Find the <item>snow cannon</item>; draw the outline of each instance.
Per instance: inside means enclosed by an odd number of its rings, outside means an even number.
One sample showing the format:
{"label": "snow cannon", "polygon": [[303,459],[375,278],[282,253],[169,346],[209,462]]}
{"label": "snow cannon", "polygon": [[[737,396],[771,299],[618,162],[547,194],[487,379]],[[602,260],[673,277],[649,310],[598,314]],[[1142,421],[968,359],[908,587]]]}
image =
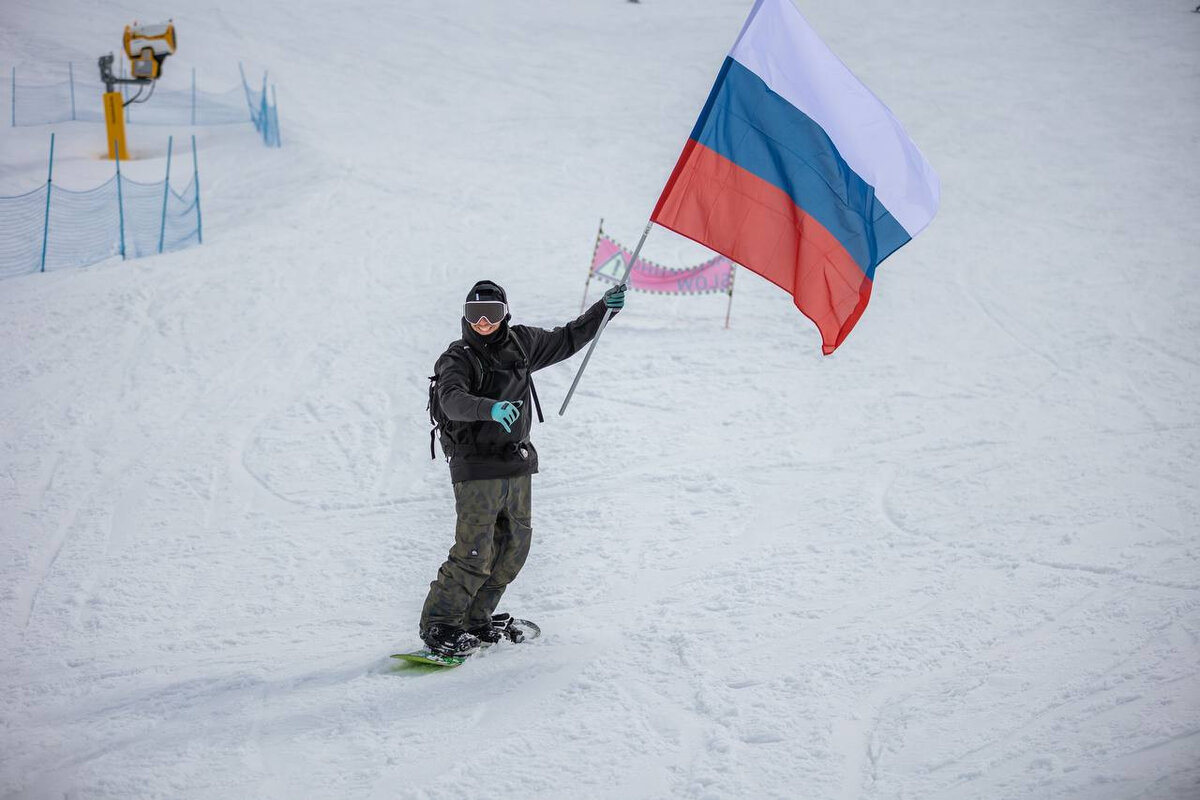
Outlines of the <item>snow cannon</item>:
{"label": "snow cannon", "polygon": [[[125,27],[123,39],[124,49],[130,60],[130,78],[117,77],[112,70],[114,57],[112,53],[100,57],[98,62],[101,79],[107,89],[103,97],[109,158],[128,159],[124,122],[124,107],[132,103],[142,103],[150,99],[166,58],[176,52],[176,35],[172,20],[163,23],[141,26],[137,21]],[[137,94],[127,99],[116,88],[125,85],[138,86]],[[149,87],[149,92],[143,98],[143,92]]]}
{"label": "snow cannon", "polygon": [[173,21],[169,20],[165,23],[146,25],[140,25],[137,21],[125,27],[123,39],[124,48],[131,65],[131,75],[138,80],[155,80],[160,76],[163,63],[167,57],[174,54],[176,49],[176,38]]}

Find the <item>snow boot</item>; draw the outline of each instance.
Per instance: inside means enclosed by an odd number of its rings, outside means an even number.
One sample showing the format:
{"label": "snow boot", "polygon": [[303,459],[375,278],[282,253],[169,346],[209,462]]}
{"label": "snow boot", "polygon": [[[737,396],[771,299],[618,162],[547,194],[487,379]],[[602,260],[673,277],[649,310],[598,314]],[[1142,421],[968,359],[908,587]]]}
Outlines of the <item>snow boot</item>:
{"label": "snow boot", "polygon": [[431,652],[440,655],[447,656],[464,657],[469,655],[479,648],[481,642],[478,637],[457,627],[434,622],[422,636],[424,642]]}

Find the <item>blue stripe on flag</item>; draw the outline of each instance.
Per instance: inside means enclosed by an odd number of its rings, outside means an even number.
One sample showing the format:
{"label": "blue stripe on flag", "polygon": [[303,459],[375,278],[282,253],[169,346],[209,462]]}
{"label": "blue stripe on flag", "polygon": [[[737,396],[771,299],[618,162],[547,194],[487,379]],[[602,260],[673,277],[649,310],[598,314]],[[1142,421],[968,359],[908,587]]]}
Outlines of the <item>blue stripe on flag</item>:
{"label": "blue stripe on flag", "polygon": [[873,188],[848,166],[825,131],[813,120],[768,88],[761,78],[733,59],[727,57],[691,138],[788,194],[798,206],[822,224],[842,245],[872,281],[876,266],[911,238],[876,197]]}

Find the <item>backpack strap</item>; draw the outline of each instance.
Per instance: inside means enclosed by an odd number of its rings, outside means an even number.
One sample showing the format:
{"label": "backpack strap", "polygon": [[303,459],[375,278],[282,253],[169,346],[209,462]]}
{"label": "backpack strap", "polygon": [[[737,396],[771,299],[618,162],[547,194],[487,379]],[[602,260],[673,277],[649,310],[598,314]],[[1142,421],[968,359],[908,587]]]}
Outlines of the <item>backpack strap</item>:
{"label": "backpack strap", "polygon": [[[468,345],[460,340],[450,347],[452,349],[459,344],[465,352],[469,366],[469,385],[472,393],[477,392],[482,386],[484,370],[482,363],[477,353]],[[430,383],[430,394],[428,408],[430,412],[431,429],[430,434],[430,441],[431,459],[436,460],[436,454],[435,443],[440,427],[438,420],[434,418],[433,410],[438,400],[436,396],[437,375],[429,377]]]}
{"label": "backpack strap", "polygon": [[428,407],[430,414],[431,429],[430,432],[430,441],[431,459],[436,460],[435,441],[439,426],[437,421],[434,417],[433,408],[436,401],[436,375],[428,377],[430,381],[429,388],[429,403]]}
{"label": "backpack strap", "polygon": [[544,418],[532,376],[532,370],[529,365],[529,360],[525,350],[515,333],[512,334],[512,339],[524,363],[527,370],[532,397],[538,417],[539,422],[544,423]]}
{"label": "backpack strap", "polygon": [[469,345],[463,342],[462,348],[467,355],[468,360],[472,367],[470,385],[473,393],[478,391],[482,386],[484,372],[484,368],[479,356]]}

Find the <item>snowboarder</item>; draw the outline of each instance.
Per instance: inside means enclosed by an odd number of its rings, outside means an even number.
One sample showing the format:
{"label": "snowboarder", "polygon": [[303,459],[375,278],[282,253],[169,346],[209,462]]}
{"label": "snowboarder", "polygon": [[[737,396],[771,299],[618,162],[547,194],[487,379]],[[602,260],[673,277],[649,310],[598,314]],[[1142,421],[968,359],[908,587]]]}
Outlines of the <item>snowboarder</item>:
{"label": "snowboarder", "polygon": [[479,281],[468,294],[461,323],[462,335],[437,360],[430,395],[430,411],[448,463],[455,496],[457,519],[454,543],[431,586],[420,617],[419,635],[433,654],[455,656],[470,654],[482,644],[520,636],[510,628],[508,614],[493,615],[503,592],[522,568],[531,544],[531,476],[538,471],[538,455],[530,440],[530,399],[541,415],[531,373],[572,356],[596,335],[607,311],[617,312],[623,307],[625,286],[615,286],[576,320],[552,330],[511,324],[505,289],[490,281]]}

